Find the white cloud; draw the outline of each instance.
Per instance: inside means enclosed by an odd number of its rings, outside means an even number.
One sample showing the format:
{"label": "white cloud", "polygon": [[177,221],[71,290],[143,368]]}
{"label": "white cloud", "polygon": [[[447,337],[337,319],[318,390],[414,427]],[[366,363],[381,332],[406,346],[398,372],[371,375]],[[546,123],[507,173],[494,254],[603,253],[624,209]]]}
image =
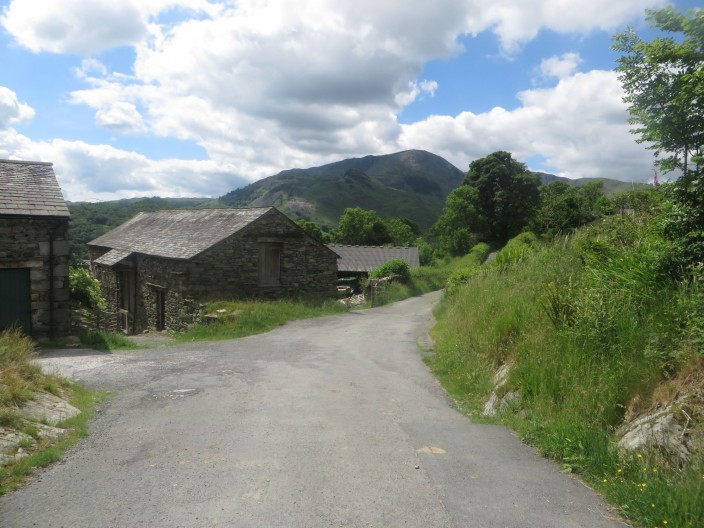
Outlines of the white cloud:
{"label": "white cloud", "polygon": [[399,142],[403,148],[422,148],[441,155],[464,170],[469,162],[498,150],[511,151],[517,159],[544,157],[546,165],[562,176],[571,177],[604,177],[624,180],[641,175],[647,179],[652,168],[652,155],[629,134],[625,104],[621,102],[623,94],[615,73],[608,71],[592,71],[563,78],[555,88],[528,90],[520,93],[521,107],[511,112],[500,107],[483,114],[464,112],[457,116],[433,116],[421,122],[403,126],[403,133]]}
{"label": "white cloud", "polygon": [[7,129],[10,125],[33,119],[35,113],[33,109],[28,105],[19,101],[15,92],[3,86],[0,86],[0,130]]}
{"label": "white cloud", "polygon": [[596,29],[611,31],[625,22],[641,15],[646,8],[652,8],[664,5],[666,0],[591,0],[587,2],[564,0],[493,0],[489,2],[482,0],[470,0],[472,6],[468,19],[467,27],[471,33],[476,34],[490,28],[496,33],[505,51],[514,52],[522,44],[532,39],[544,28],[560,33],[588,33]]}
{"label": "white cloud", "polygon": [[5,10],[0,21],[5,28],[23,46],[35,52],[46,51],[57,53],[74,53],[86,55],[92,55],[113,47],[132,44],[146,37],[148,33],[146,22],[133,3],[123,0],[103,0],[86,2],[82,0],[62,0],[58,2],[50,0],[13,0]]}
{"label": "white cloud", "polygon": [[107,108],[102,108],[96,112],[96,120],[97,124],[106,128],[114,130],[121,133],[136,133],[145,131],[145,127],[141,115],[133,103],[118,101],[113,103]]}
{"label": "white cloud", "polygon": [[[337,0],[241,0],[237,2],[197,0],[12,0],[3,12],[0,22],[20,45],[35,52],[73,53],[89,56],[75,73],[83,88],[71,91],[68,102],[93,109],[97,125],[124,134],[147,134],[195,142],[206,151],[211,161],[151,161],[141,154],[88,143],[57,140],[37,144],[7,128],[34,115],[32,109],[0,90],[0,129],[8,129],[0,139],[0,155],[31,158],[32,152],[54,162],[72,199],[151,194],[221,194],[246,181],[252,181],[287,168],[317,165],[351,156],[385,153],[404,148],[424,148],[447,157],[462,169],[472,160],[498,149],[511,150],[519,159],[543,155],[557,171],[576,176],[593,176],[606,160],[614,168],[651,159],[627,132],[626,117],[617,81],[609,72],[576,73],[581,58],[575,53],[552,57],[541,62],[541,75],[559,80],[554,88],[521,92],[521,107],[511,112],[500,107],[479,115],[468,111],[455,116],[434,116],[412,125],[398,125],[396,115],[414,101],[440,94],[437,80],[421,77],[426,63],[461,53],[461,37],[492,30],[510,55],[542,30],[587,33],[596,29],[611,30],[665,0],[594,0],[588,3],[565,0],[439,0],[408,6],[408,2],[368,0],[341,2]],[[134,46],[135,62],[127,73],[111,72],[99,52],[124,45]]]}
{"label": "white cloud", "polygon": [[540,66],[540,71],[543,77],[562,79],[571,76],[576,72],[577,68],[582,61],[581,57],[576,53],[566,53],[559,56],[555,56],[542,60]]}

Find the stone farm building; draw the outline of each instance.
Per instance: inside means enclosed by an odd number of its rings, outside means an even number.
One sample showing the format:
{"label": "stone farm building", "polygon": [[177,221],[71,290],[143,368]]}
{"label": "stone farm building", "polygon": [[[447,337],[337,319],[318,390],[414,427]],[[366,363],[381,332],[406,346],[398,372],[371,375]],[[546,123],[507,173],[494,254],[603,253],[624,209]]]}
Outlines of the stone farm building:
{"label": "stone farm building", "polygon": [[338,263],[338,273],[341,278],[351,275],[356,276],[367,276],[371,271],[392,259],[399,258],[405,260],[411,269],[419,266],[419,252],[417,247],[393,247],[371,246],[329,245],[330,249],[340,256]]}
{"label": "stone farm building", "polygon": [[111,231],[89,243],[92,271],[101,283],[102,291],[112,311],[120,314],[119,327],[129,333],[163,329],[178,330],[185,328],[193,319],[201,303],[213,299],[250,298],[278,298],[303,294],[334,295],[338,255],[309,236],[286,216],[273,207],[240,209],[176,210],[141,213]]}
{"label": "stone farm building", "polygon": [[68,234],[69,212],[56,179],[51,163],[0,160],[0,329],[17,325],[27,334],[37,338],[53,338],[67,336],[70,330],[70,312],[68,275],[69,253]]}

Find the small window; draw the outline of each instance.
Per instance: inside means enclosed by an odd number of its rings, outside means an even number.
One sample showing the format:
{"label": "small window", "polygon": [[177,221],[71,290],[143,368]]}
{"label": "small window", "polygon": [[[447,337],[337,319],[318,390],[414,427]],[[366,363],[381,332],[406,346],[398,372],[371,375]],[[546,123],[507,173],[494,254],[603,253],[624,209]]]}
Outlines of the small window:
{"label": "small window", "polygon": [[263,243],[260,248],[260,285],[265,286],[272,286],[279,285],[281,265],[281,257],[282,247],[280,243]]}

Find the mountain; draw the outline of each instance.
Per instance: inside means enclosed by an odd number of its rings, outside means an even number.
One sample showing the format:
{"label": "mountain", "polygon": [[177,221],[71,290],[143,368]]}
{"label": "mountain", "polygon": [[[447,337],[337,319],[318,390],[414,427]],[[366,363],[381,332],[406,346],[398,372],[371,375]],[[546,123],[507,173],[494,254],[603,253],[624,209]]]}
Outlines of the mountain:
{"label": "mountain", "polygon": [[601,182],[603,193],[607,195],[621,192],[625,192],[634,189],[641,189],[647,186],[647,184],[641,183],[626,182],[622,181],[605,178],[583,178],[571,179],[554,175],[547,173],[535,172],[540,177],[542,185],[546,185],[554,181],[561,181],[573,186],[581,186],[593,182]]}
{"label": "mountain", "polygon": [[294,219],[303,218],[325,225],[334,226],[346,207],[360,207],[367,210],[374,210],[382,217],[400,216],[416,221],[422,229],[428,228],[441,214],[447,195],[463,181],[464,173],[442,158],[426,151],[411,150],[393,154],[349,159],[314,168],[285,170],[277,174],[228,193],[220,198],[220,202],[233,207],[260,206],[275,206]]}

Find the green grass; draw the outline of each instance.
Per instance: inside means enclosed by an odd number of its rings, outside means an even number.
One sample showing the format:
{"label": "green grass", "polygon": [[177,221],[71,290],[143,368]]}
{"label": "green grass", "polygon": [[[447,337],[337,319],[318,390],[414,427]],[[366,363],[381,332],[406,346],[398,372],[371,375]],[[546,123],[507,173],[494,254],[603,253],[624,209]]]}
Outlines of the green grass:
{"label": "green grass", "polygon": [[301,299],[295,300],[262,301],[257,300],[241,301],[219,301],[211,303],[207,306],[207,313],[216,313],[223,310],[225,311],[219,319],[208,324],[195,325],[187,331],[174,334],[175,339],[180,342],[219,340],[237,338],[266,332],[291,321],[345,312],[349,309],[344,305],[332,299]]}
{"label": "green grass", "polygon": [[125,349],[137,349],[141,347],[136,344],[123,334],[119,333],[112,333],[100,331],[84,331],[77,332],[82,345],[93,349],[105,351]]}
{"label": "green grass", "polygon": [[491,392],[493,373],[505,362],[513,367],[504,391],[518,390],[522,396],[517,408],[501,414],[498,420],[510,426],[527,442],[558,462],[564,471],[578,473],[639,526],[686,526],[704,526],[704,453],[697,453],[685,466],[652,453],[641,453],[651,461],[646,487],[641,468],[614,448],[613,432],[623,419],[626,409],[648,408],[658,387],[677,382],[683,371],[699,363],[704,310],[698,284],[673,285],[660,280],[657,269],[662,247],[646,219],[628,218],[604,222],[581,231],[572,239],[563,239],[525,251],[512,250],[506,262],[487,265],[445,297],[436,310],[435,351],[425,360],[463,411],[479,420],[482,407]]}

